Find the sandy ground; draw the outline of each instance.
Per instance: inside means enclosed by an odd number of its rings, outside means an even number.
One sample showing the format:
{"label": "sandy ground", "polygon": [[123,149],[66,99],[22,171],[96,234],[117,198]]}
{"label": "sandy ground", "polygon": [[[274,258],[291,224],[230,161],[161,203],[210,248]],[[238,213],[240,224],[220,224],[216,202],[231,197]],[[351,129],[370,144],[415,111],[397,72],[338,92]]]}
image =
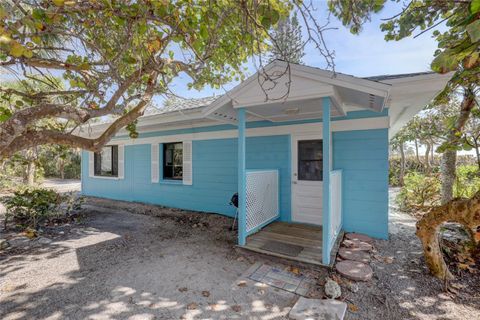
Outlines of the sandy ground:
{"label": "sandy ground", "polygon": [[[90,206],[85,209],[86,216],[82,224],[67,226],[48,235],[54,240],[49,244],[0,253],[0,319],[266,319],[284,319],[298,297],[293,294],[249,282],[239,287],[236,283],[255,261],[281,262],[235,250],[236,233],[230,230],[231,219],[215,215],[200,214],[133,204],[122,204],[122,211],[113,206],[99,211]],[[444,293],[442,283],[428,275],[423,263],[420,245],[414,234],[414,221],[409,215],[399,213],[393,205],[391,209],[391,241],[375,241],[377,259],[371,261],[375,272],[373,281],[358,284],[358,291],[350,289],[348,282],[340,278],[343,291],[342,299],[349,304],[348,319],[480,319],[480,294],[478,287],[470,290],[468,295],[451,295]],[[116,203],[92,198],[88,203],[107,205]],[[302,269],[324,278],[327,272]],[[386,262],[387,257],[393,257],[393,262]],[[134,214],[127,211],[142,212],[146,214]]]}
{"label": "sandy ground", "polygon": [[50,178],[46,178],[42,181],[41,186],[47,188],[52,188],[56,190],[58,191],[56,192],[76,192],[81,190],[81,181],[77,179],[60,179]]}
{"label": "sandy ground", "polygon": [[235,281],[254,263],[235,252],[235,233],[229,230],[231,220],[220,216],[190,213],[191,220],[183,218],[190,217],[183,212],[167,212],[165,216],[155,217],[105,209],[100,212],[88,208],[86,225],[63,229],[64,235],[57,238],[51,243],[40,248],[35,247],[22,252],[0,256],[1,269],[0,274],[0,319],[235,319],[283,319],[296,299],[294,294],[266,287],[258,286],[251,282],[244,286],[237,286]]}

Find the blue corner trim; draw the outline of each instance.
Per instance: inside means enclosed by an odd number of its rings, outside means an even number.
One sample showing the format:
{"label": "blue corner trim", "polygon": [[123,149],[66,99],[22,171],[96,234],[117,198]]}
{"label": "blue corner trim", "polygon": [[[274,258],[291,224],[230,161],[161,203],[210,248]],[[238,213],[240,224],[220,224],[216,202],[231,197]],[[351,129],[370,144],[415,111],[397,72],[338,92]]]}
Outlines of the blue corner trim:
{"label": "blue corner trim", "polygon": [[238,189],[239,201],[238,232],[238,244],[243,247],[246,243],[246,134],[246,112],[244,108],[240,108],[237,112],[238,126]]}
{"label": "blue corner trim", "polygon": [[329,265],[330,261],[330,231],[330,217],[331,213],[330,202],[330,143],[331,136],[330,129],[330,98],[325,97],[322,99],[323,131],[323,187],[322,202],[323,200],[322,209],[322,223],[323,227],[322,240],[322,260],[324,265]]}

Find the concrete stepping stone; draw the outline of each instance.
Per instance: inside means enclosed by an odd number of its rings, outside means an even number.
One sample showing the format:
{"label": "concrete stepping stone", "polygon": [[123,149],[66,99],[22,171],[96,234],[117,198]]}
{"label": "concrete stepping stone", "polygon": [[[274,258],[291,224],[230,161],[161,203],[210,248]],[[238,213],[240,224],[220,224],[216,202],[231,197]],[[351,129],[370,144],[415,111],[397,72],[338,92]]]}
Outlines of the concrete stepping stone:
{"label": "concrete stepping stone", "polygon": [[331,299],[311,299],[300,297],[289,313],[289,318],[296,320],[329,320],[334,319],[343,320],[347,309],[347,303]]}
{"label": "concrete stepping stone", "polygon": [[346,247],[351,249],[354,251],[371,251],[373,250],[373,246],[370,244],[369,243],[357,240],[352,240],[346,239],[348,240],[344,240],[342,244]]}
{"label": "concrete stepping stone", "polygon": [[340,248],[338,253],[341,258],[345,260],[351,260],[360,262],[365,263],[369,263],[371,259],[370,260],[370,256],[367,251],[359,250],[353,250],[349,248],[341,247],[343,248]]}
{"label": "concrete stepping stone", "polygon": [[348,260],[343,261],[339,262],[335,265],[337,271],[342,275],[350,279],[357,281],[367,281],[371,279],[373,275],[373,271],[371,267],[361,262],[354,261]]}
{"label": "concrete stepping stone", "polygon": [[347,233],[345,236],[345,238],[349,240],[365,242],[370,244],[373,243],[373,239],[370,237],[366,235],[357,233]]}

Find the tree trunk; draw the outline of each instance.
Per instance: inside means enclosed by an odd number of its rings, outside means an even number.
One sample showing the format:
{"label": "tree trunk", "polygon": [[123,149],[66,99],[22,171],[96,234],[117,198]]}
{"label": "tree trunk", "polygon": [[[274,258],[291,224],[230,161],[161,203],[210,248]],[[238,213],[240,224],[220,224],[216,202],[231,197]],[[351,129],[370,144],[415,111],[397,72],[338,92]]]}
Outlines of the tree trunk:
{"label": "tree trunk", "polygon": [[435,148],[435,145],[432,141],[431,146],[431,165],[434,166],[435,166],[435,156],[434,152]]}
{"label": "tree trunk", "polygon": [[399,185],[402,186],[404,185],[405,165],[405,156],[404,147],[404,143],[401,143],[399,148],[400,150],[401,159],[400,168]]}
{"label": "tree trunk", "polygon": [[29,160],[27,165],[26,172],[25,183],[30,186],[34,185],[35,181],[35,173],[36,169],[35,160]]}
{"label": "tree trunk", "polygon": [[452,148],[459,144],[463,129],[470,116],[472,110],[476,103],[475,102],[476,95],[473,86],[468,88],[464,88],[463,98],[460,109],[460,112],[455,124],[448,133],[447,139],[447,143],[450,147],[443,153],[441,162],[442,190],[442,204],[445,204],[453,198],[453,185],[455,180],[456,160],[456,151]]}
{"label": "tree trunk", "polygon": [[416,234],[422,242],[426,263],[432,275],[438,278],[450,280],[454,279],[447,266],[443,258],[442,251],[440,245],[438,232],[442,224],[446,222],[455,222],[464,226],[469,233],[475,243],[478,243],[474,236],[476,228],[480,225],[480,191],[472,199],[455,199],[447,203],[432,209],[419,220],[416,225],[417,229]]}
{"label": "tree trunk", "polygon": [[456,150],[449,150],[451,149],[445,151],[442,155],[440,167],[441,175],[441,203],[444,204],[452,200],[453,196],[453,188],[456,177],[456,158],[457,154]]}
{"label": "tree trunk", "polygon": [[60,173],[62,181],[64,178],[64,173],[65,165],[65,161],[64,159],[60,159],[59,168]]}
{"label": "tree trunk", "polygon": [[417,139],[414,139],[415,145],[415,153],[416,159],[418,164],[422,164],[421,163],[419,156],[419,150],[418,143]]}
{"label": "tree trunk", "polygon": [[474,148],[476,153],[477,163],[479,171],[480,174],[480,145],[477,143],[475,143],[475,148]]}
{"label": "tree trunk", "polygon": [[429,143],[427,141],[426,145],[425,158],[425,166],[426,174],[429,174],[430,172],[430,165],[429,156],[431,147]]}

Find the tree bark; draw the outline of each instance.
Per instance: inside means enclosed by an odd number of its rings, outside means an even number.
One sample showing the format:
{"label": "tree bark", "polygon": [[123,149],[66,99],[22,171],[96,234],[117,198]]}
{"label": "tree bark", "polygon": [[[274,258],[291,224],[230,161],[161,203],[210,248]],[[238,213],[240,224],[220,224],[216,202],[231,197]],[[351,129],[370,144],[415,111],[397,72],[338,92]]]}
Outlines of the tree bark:
{"label": "tree bark", "polygon": [[474,148],[476,153],[477,163],[479,171],[480,174],[480,145],[477,143],[475,143],[475,148]]}
{"label": "tree bark", "polygon": [[430,172],[431,167],[430,166],[430,162],[429,158],[430,150],[431,147],[429,143],[427,141],[426,145],[425,158],[425,169],[427,174],[431,173]]}
{"label": "tree bark", "polygon": [[414,139],[415,145],[415,153],[416,159],[418,164],[422,164],[421,163],[419,156],[419,150],[418,143],[417,139]]}
{"label": "tree bark", "polygon": [[399,148],[400,150],[401,159],[400,168],[399,185],[402,186],[404,185],[405,165],[405,156],[404,147],[404,143],[401,143]]}
{"label": "tree bark", "polygon": [[453,149],[459,144],[463,129],[468,120],[472,110],[475,105],[475,99],[476,97],[474,87],[464,88],[463,98],[460,109],[460,112],[455,124],[450,130],[447,137],[447,143],[450,147],[442,154],[441,169],[441,173],[442,189],[441,187],[442,205],[453,199],[453,186],[456,175],[455,173],[456,169],[456,150]]}
{"label": "tree bark", "polygon": [[30,186],[33,186],[35,182],[35,176],[36,168],[35,161],[31,159],[30,159],[27,164],[26,170],[25,183]]}
{"label": "tree bark", "polygon": [[450,149],[443,152],[440,166],[441,174],[441,203],[444,204],[449,202],[453,197],[453,187],[455,182],[456,176],[456,158],[457,154],[456,150],[450,150]]}
{"label": "tree bark", "polygon": [[64,178],[65,161],[64,159],[60,159],[59,168],[60,173],[62,181]]}
{"label": "tree bark", "polygon": [[477,239],[475,239],[475,234],[476,228],[480,226],[480,191],[472,199],[455,199],[443,205],[433,208],[418,221],[416,225],[417,229],[416,234],[422,242],[426,263],[432,275],[441,279],[452,280],[454,277],[449,270],[443,258],[442,251],[440,245],[438,232],[442,224],[446,222],[455,222],[460,224],[465,227],[474,242],[478,245]]}

